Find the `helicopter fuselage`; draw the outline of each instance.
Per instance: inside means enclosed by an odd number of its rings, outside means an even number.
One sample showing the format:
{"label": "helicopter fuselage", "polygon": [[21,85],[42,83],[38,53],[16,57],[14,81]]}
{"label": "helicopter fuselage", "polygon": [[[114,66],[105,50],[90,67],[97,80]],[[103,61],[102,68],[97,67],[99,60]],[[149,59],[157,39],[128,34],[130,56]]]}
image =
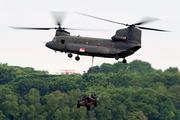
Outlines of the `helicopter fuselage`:
{"label": "helicopter fuselage", "polygon": [[[52,41],[46,43],[46,47],[47,47],[55,51],[57,51],[66,52],[71,54],[72,53],[79,55],[96,56],[101,57],[114,58],[117,60],[120,58],[124,58],[135,53],[137,50],[141,48],[141,40],[136,40],[137,38],[133,36],[132,32],[136,31],[136,32],[141,30],[134,28],[133,29],[137,29],[133,31],[131,27],[131,31],[127,29],[118,30],[116,33],[116,35],[111,38],[113,39],[105,39],[95,38],[76,36],[71,36],[69,35],[71,34],[66,31],[56,31],[56,34]],[[140,32],[139,35],[141,38]]]}

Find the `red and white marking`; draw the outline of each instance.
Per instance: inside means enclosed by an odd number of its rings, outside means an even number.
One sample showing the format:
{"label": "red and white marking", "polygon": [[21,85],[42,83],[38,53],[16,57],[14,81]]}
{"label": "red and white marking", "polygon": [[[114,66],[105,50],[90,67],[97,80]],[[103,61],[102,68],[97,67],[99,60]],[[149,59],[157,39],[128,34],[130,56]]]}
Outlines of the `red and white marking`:
{"label": "red and white marking", "polygon": [[85,52],[85,48],[80,48],[79,51],[81,52]]}

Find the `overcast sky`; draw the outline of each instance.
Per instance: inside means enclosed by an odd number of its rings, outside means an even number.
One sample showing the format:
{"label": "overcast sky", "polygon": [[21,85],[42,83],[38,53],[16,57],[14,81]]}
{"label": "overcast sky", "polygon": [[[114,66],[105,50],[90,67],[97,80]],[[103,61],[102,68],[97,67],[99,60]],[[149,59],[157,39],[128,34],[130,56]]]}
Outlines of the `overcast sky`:
{"label": "overcast sky", "polygon": [[[16,30],[9,28],[9,26],[36,27],[56,27],[54,20],[51,14],[52,11],[67,11],[68,13],[63,23],[63,27],[97,29],[102,29],[106,30],[102,32],[82,31],[68,31],[73,35],[77,36],[78,35],[90,37],[105,38],[109,39],[115,34],[116,30],[125,28],[125,26],[106,22],[83,16],[77,14],[74,12],[79,12],[124,23],[132,24],[141,21],[145,16],[157,18],[160,20],[143,25],[143,27],[150,27],[168,30],[173,32],[159,32],[142,30],[142,48],[133,55],[126,58],[128,62],[130,62],[137,59],[151,63],[152,67],[156,69],[160,69],[164,70],[170,67],[178,67],[180,70],[180,34],[179,30],[180,24],[180,0],[151,0],[147,1],[143,0],[75,0],[31,0],[27,1],[23,0],[0,0],[0,62],[15,66],[28,67],[32,67],[38,70],[47,70],[51,73],[60,72],[60,70],[69,69],[81,73],[88,70],[91,65],[92,57],[80,56],[80,61],[74,60],[75,54],[71,59],[67,57],[67,54],[53,51],[45,47],[45,43],[52,40],[56,30],[42,31]],[[103,63],[108,63],[112,64],[118,62],[113,58],[99,58],[95,57],[94,61],[94,65],[100,65]]]}

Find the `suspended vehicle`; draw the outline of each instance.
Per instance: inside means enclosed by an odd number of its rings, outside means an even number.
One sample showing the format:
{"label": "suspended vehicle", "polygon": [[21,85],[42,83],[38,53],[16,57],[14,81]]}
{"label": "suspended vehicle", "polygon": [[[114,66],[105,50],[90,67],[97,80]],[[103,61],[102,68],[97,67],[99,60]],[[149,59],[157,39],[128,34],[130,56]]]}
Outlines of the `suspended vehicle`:
{"label": "suspended vehicle", "polygon": [[86,110],[90,110],[91,105],[92,106],[97,107],[98,105],[98,101],[97,100],[99,99],[96,93],[94,93],[90,96],[86,94],[81,95],[80,98],[77,103],[77,108],[80,108],[80,106],[84,106],[88,109]]}

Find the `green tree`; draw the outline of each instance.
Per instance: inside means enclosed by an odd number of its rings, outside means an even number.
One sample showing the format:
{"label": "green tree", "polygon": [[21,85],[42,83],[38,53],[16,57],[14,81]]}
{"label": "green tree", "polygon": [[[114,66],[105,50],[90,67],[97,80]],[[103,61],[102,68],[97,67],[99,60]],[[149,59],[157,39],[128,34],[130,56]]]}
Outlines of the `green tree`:
{"label": "green tree", "polygon": [[163,108],[165,109],[162,109],[160,113],[159,120],[165,120],[165,119],[169,113],[168,109],[167,108]]}
{"label": "green tree", "polygon": [[75,120],[83,120],[87,117],[86,116],[87,111],[85,107],[80,107],[79,110],[76,106],[76,105],[72,108],[71,113],[71,118],[73,118]]}
{"label": "green tree", "polygon": [[[0,104],[5,101],[5,99],[8,97],[5,95],[13,95],[13,93],[10,88],[7,88],[3,86],[0,86]],[[5,98],[5,96],[6,96],[6,97]]]}
{"label": "green tree", "polygon": [[59,90],[62,92],[66,92],[67,94],[67,90],[68,91],[76,88],[74,81],[75,82],[73,79],[73,76],[72,78],[70,77],[65,77],[64,75],[60,77],[57,77],[59,78],[55,81],[50,83],[48,87],[50,91],[54,91]]}
{"label": "green tree", "polygon": [[46,120],[46,118],[48,115],[47,111],[46,113],[45,111],[42,115],[38,115],[38,117],[36,117],[36,120]]}
{"label": "green tree", "polygon": [[122,104],[118,106],[113,108],[112,111],[112,118],[116,120],[123,120],[127,118],[126,113],[127,115],[126,110],[126,106]]}
{"label": "green tree", "polygon": [[44,112],[44,110],[45,106],[40,103],[37,103],[33,106],[35,106],[36,112],[36,116],[42,117],[42,119],[46,118],[47,116],[46,117],[46,112]]}
{"label": "green tree", "polygon": [[55,118],[53,119],[58,120],[62,120],[63,118],[60,110],[57,109],[55,113],[54,114],[54,115]]}
{"label": "green tree", "polygon": [[128,120],[147,120],[148,119],[147,116],[146,117],[142,111],[140,111],[134,112],[136,111],[129,113],[128,116]]}
{"label": "green tree", "polygon": [[[180,119],[180,113],[178,109],[177,111],[173,104],[170,98],[168,98],[165,102],[163,106],[162,106],[160,111],[160,115],[159,119],[162,120],[163,119],[167,119],[171,118],[172,120],[176,120]],[[172,113],[173,111],[173,115]]]}
{"label": "green tree", "polygon": [[59,102],[59,98],[57,97],[52,93],[48,94],[50,95],[45,95],[43,98],[45,109],[46,112],[47,110],[48,116],[47,115],[48,119],[53,119],[54,117],[53,113],[54,115],[54,111],[55,113],[58,107]]}
{"label": "green tree", "polygon": [[144,87],[142,78],[140,77],[142,76],[137,75],[135,76],[134,76],[130,82],[129,82],[131,87],[137,88],[141,87],[139,88],[143,88]]}
{"label": "green tree", "polygon": [[133,72],[139,72],[141,73],[153,71],[155,70],[152,68],[150,63],[141,61],[142,60],[135,60],[131,62],[131,64],[130,62],[128,66],[131,67],[129,69]]}
{"label": "green tree", "polygon": [[20,120],[24,120],[29,118],[27,117],[30,111],[28,107],[24,104],[22,104],[19,108],[19,115],[18,119]]}
{"label": "green tree", "polygon": [[170,86],[168,90],[167,97],[170,98],[178,110],[179,108],[180,110],[180,92],[179,94],[180,89],[180,85],[172,85],[174,86]]}
{"label": "green tree", "polygon": [[62,115],[62,118],[65,120],[69,120],[70,118],[70,112],[71,108],[70,110],[69,106],[65,106],[63,110],[61,111]]}
{"label": "green tree", "polygon": [[18,102],[17,96],[13,95],[12,91],[8,88],[2,87],[0,87],[0,102],[1,100],[0,105],[0,110],[2,110],[4,115],[8,118],[10,119],[14,119],[18,117],[19,113],[18,110],[19,112],[18,107],[18,105],[17,100]]}
{"label": "green tree", "polygon": [[99,72],[100,68],[99,66],[94,66],[90,68],[89,67],[88,73],[99,73],[100,71]]}
{"label": "green tree", "polygon": [[8,64],[0,64],[0,84],[5,84],[15,79],[16,77],[16,73],[15,75],[16,71],[13,67],[8,66]]}
{"label": "green tree", "polygon": [[0,109],[4,112],[3,113],[7,118],[12,119],[16,119],[17,118],[19,114],[18,109],[18,103],[15,101],[6,101],[2,103],[0,107],[2,108]]}
{"label": "green tree", "polygon": [[111,72],[115,71],[113,70],[113,66],[111,64],[107,63],[103,63],[100,67],[99,72],[102,73],[106,73],[106,74],[110,72]]}
{"label": "green tree", "polygon": [[176,73],[180,72],[179,71],[177,67],[169,67],[169,68],[164,71],[165,72]]}
{"label": "green tree", "polygon": [[27,116],[28,119],[33,120],[34,120],[36,116],[36,112],[35,107],[34,105],[30,105],[29,108],[29,112]]}
{"label": "green tree", "polygon": [[73,108],[75,104],[76,106],[77,102],[77,101],[83,93],[82,93],[80,89],[76,89],[75,91],[74,89],[68,92],[69,98],[69,104],[68,104],[70,108]]}
{"label": "green tree", "polygon": [[175,114],[171,111],[170,111],[168,116],[164,118],[166,119],[164,120],[172,120],[175,116]]}
{"label": "green tree", "polygon": [[27,99],[27,104],[30,105],[35,105],[35,104],[40,102],[40,98],[39,91],[37,89],[33,88],[32,89],[31,88],[29,92],[26,96],[25,94],[25,99]]}
{"label": "green tree", "polygon": [[97,120],[96,116],[94,115],[96,115],[94,110],[89,110],[91,111],[87,111],[86,119],[89,120]]}
{"label": "green tree", "polygon": [[6,118],[6,117],[0,109],[0,120],[5,120]]}
{"label": "green tree", "polygon": [[112,118],[111,113],[111,109],[110,111],[111,107],[111,103],[113,103],[113,102],[107,92],[104,91],[100,96],[100,100],[98,102],[99,106],[97,107],[99,108],[94,110],[96,114],[96,118],[98,119],[102,119],[107,120]]}
{"label": "green tree", "polygon": [[142,111],[138,111],[136,114],[136,117],[140,120],[147,120],[148,119],[147,116],[146,117]]}

